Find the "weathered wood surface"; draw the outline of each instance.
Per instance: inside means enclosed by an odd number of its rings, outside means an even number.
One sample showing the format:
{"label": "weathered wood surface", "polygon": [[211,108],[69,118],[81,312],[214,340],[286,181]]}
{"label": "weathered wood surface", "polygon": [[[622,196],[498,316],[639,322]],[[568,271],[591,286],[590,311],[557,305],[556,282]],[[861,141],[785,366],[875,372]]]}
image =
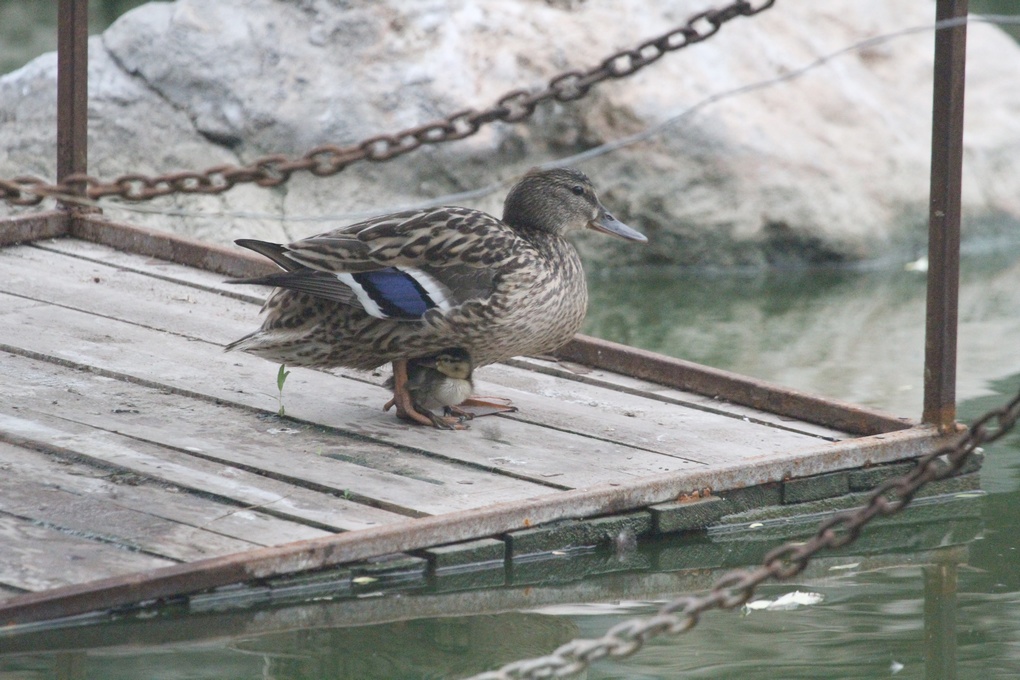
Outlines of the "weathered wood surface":
{"label": "weathered wood surface", "polygon": [[[258,304],[267,291],[224,284],[222,276],[77,240],[61,239],[0,248],[0,442],[0,465],[6,476],[0,485],[0,527],[10,547],[0,559],[0,597],[158,567],[347,532],[402,526],[411,518],[458,515],[498,504],[543,499],[543,517],[573,516],[568,506],[555,511],[558,494],[689,474],[704,482],[716,470],[732,475],[742,464],[758,470],[740,483],[779,479],[793,472],[816,450],[837,447],[822,465],[855,465],[840,458],[856,445],[848,433],[611,373],[528,358],[480,369],[478,392],[510,397],[521,410],[513,414],[475,420],[466,432],[443,432],[406,424],[380,409],[388,397],[380,373],[294,369],[282,394],[288,418],[277,418],[276,365],[248,355],[222,352],[224,345],[258,326]],[[74,569],[48,575],[59,551],[86,551]],[[900,448],[887,454],[886,461],[913,446],[911,436],[896,435]],[[856,464],[881,459],[872,439]],[[638,495],[619,504],[634,507]]]}
{"label": "weathered wood surface", "polygon": [[[150,477],[132,472],[128,466],[99,467],[88,464],[86,455],[73,459],[0,443],[0,465],[5,469],[5,485],[32,487],[31,500],[36,503],[45,495],[57,493],[73,496],[68,506],[83,499],[97,505],[94,515],[103,509],[97,504],[104,503],[117,509],[127,509],[203,531],[217,542],[221,536],[239,539],[246,545],[238,545],[232,541],[226,546],[247,549],[260,545],[272,545],[324,535],[326,531],[309,525],[322,524],[329,519],[322,510],[304,512],[294,507],[297,490],[277,484],[280,488],[266,498],[268,487],[274,486],[271,480],[239,470],[212,465],[203,466],[199,458],[191,461],[191,475],[182,474],[177,485],[170,484],[177,476],[167,473],[157,485]],[[286,511],[294,514],[299,521],[291,521],[265,511],[284,502],[288,503]],[[202,543],[204,537],[188,531],[187,547],[210,553]],[[0,501],[0,510],[19,515],[9,504],[13,497],[5,495]],[[64,511],[60,504],[47,502],[52,513]],[[22,514],[42,519],[47,516],[40,512]],[[217,477],[229,479],[229,484],[217,485]],[[97,523],[89,530],[106,529]],[[322,498],[316,498],[320,505],[327,505]],[[53,523],[62,524],[58,519],[50,519]]]}
{"label": "weathered wood surface", "polygon": [[5,586],[16,591],[37,591],[90,580],[98,574],[120,574],[172,564],[172,561],[129,551],[105,543],[76,536],[63,529],[52,529],[33,521],[27,521],[3,513],[0,517],[0,539],[5,547],[0,552],[0,568]]}

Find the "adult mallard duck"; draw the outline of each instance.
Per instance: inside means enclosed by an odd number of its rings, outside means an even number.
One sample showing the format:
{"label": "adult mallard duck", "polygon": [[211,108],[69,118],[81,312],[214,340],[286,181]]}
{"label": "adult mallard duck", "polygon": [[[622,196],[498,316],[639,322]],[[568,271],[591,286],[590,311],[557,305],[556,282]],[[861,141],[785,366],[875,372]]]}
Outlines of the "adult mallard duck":
{"label": "adult mallard duck", "polygon": [[580,257],[564,236],[586,228],[641,243],[648,239],[614,218],[599,201],[591,181],[581,172],[572,169],[531,170],[506,195],[502,221],[475,209],[451,207],[411,210],[375,218],[285,245],[241,238],[236,243],[268,257],[285,271],[235,282],[277,286],[262,308],[266,316],[260,329],[226,346],[289,365],[372,369],[392,361],[395,403],[398,415],[429,425],[432,420],[417,412],[407,388],[407,361],[456,346],[468,352],[476,367],[519,355],[548,353],[566,343],[579,329],[587,310],[587,289]]}

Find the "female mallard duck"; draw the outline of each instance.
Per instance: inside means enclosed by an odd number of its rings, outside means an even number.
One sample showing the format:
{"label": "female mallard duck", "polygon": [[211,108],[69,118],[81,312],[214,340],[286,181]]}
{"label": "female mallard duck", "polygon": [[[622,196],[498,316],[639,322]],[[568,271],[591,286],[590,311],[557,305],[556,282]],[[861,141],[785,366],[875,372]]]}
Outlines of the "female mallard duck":
{"label": "female mallard duck", "polygon": [[241,238],[236,243],[268,257],[285,270],[279,273],[237,282],[277,286],[263,307],[266,317],[260,329],[228,345],[226,350],[240,350],[289,365],[373,369],[388,361],[393,364],[395,402],[398,415],[429,425],[431,420],[416,411],[406,385],[408,359],[429,356],[451,346],[465,349],[478,367],[519,355],[547,353],[566,343],[579,329],[587,310],[587,289],[579,255],[564,235],[587,228],[642,243],[647,238],[615,219],[601,204],[588,177],[573,169],[533,170],[526,174],[506,195],[502,221],[480,211],[457,206],[405,211],[372,219],[285,245]]}

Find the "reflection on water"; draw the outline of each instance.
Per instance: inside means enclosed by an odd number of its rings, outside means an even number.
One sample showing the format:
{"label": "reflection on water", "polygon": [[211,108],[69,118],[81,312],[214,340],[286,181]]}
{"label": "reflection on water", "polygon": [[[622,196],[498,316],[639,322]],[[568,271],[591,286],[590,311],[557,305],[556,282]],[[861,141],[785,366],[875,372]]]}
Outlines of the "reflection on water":
{"label": "reflection on water", "polygon": [[303,630],[238,641],[234,647],[237,651],[259,656],[266,661],[267,676],[274,678],[354,680],[366,678],[441,678],[466,676],[516,660],[522,655],[542,654],[552,645],[565,643],[577,635],[577,627],[568,619],[515,613],[499,616],[470,616],[422,620],[362,627]]}
{"label": "reflection on water", "polygon": [[[421,619],[361,626],[345,626],[339,619],[326,626],[315,606],[298,606],[264,615],[192,615],[188,621],[142,621],[132,624],[104,626],[108,630],[91,635],[75,632],[37,637],[36,644],[61,650],[53,654],[30,653],[0,657],[0,679],[52,678],[55,671],[65,670],[60,680],[152,680],[157,678],[199,680],[266,678],[278,680],[364,680],[398,678],[445,678],[471,675],[527,656],[545,653],[550,647],[565,643],[578,634],[578,626],[568,618],[520,613]],[[320,605],[318,609],[331,611],[342,619],[342,606]],[[9,646],[24,649],[28,643],[18,639]]]}

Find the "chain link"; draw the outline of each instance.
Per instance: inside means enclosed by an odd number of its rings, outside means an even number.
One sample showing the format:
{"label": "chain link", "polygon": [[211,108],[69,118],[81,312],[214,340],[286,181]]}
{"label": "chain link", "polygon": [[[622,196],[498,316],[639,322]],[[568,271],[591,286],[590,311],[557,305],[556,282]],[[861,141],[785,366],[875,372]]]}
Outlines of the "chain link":
{"label": "chain link", "polygon": [[712,609],[733,609],[748,602],[758,586],[767,580],[789,580],[804,570],[813,556],[825,549],[844,547],[856,540],[865,525],[876,517],[895,514],[903,510],[926,483],[955,475],[979,446],[994,442],[1012,429],[1020,418],[1020,392],[1009,403],[982,416],[952,444],[941,447],[923,457],[909,473],[886,481],[873,490],[865,506],[856,510],[840,512],[823,521],[812,538],[805,542],[787,543],[769,552],[758,568],[732,571],[716,581],[710,593],[703,596],[685,595],[665,605],[653,616],[628,620],[616,625],[598,639],[576,639],[563,645],[547,656],[510,663],[497,670],[473,676],[468,680],[514,680],[570,677],[583,671],[594,661],[607,657],[621,658],[633,654],[652,638],[666,634],[677,635],[695,626],[701,614]]}
{"label": "chain link", "polygon": [[278,154],[263,156],[244,166],[223,165],[198,172],[178,172],[155,176],[127,174],[107,182],[89,175],[71,175],[60,184],[50,184],[40,178],[23,176],[0,180],[0,200],[19,206],[37,205],[47,196],[72,198],[79,195],[93,200],[115,196],[131,201],[143,201],[170,194],[219,194],[245,182],[273,188],[288,181],[294,172],[307,172],[320,177],[330,176],[359,161],[385,161],[410,152],[422,146],[459,140],[476,133],[482,126],[497,122],[518,123],[532,116],[539,105],[550,100],[566,102],[583,98],[594,85],[607,80],[627,77],[669,53],[707,39],[719,31],[723,24],[737,17],[755,15],[773,6],[776,0],[766,0],[756,5],[746,0],[736,0],[721,8],[705,11],[690,17],[684,25],[630,49],[622,50],[604,59],[599,66],[586,71],[571,70],[553,77],[545,88],[534,92],[520,89],[505,93],[492,107],[478,111],[472,109],[462,110],[445,118],[389,135],[377,135],[350,147],[328,145],[315,148],[299,158],[292,159]]}

